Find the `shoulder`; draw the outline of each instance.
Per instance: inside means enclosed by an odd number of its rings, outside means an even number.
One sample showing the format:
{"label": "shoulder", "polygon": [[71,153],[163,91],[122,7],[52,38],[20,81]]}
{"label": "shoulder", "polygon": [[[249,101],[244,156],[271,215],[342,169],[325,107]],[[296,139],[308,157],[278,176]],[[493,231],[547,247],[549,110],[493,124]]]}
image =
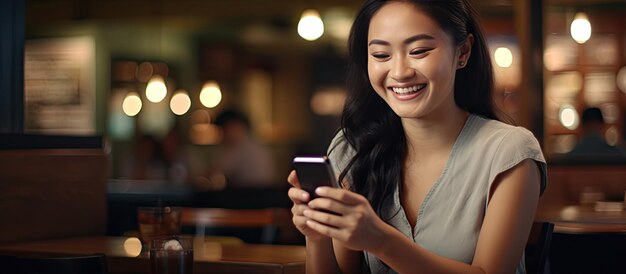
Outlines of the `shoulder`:
{"label": "shoulder", "polygon": [[490,162],[491,175],[492,179],[497,175],[516,166],[526,159],[534,160],[539,168],[542,178],[541,183],[542,189],[545,187],[547,179],[547,165],[539,143],[533,134],[527,129],[523,127],[510,125],[499,121],[484,118],[475,115],[472,120],[472,128],[467,145],[474,152],[485,160]]}
{"label": "shoulder", "polygon": [[526,128],[519,126],[514,126],[500,121],[484,118],[480,116],[473,115],[469,123],[470,130],[469,138],[471,143],[483,143],[483,148],[490,147],[493,149],[500,150],[509,148],[518,149],[527,153],[541,153],[541,149],[539,143],[533,134]]}
{"label": "shoulder", "polygon": [[350,144],[344,134],[343,130],[339,129],[337,132],[330,143],[327,152],[329,155],[334,154],[342,154],[349,153],[354,154],[354,149]]}
{"label": "shoulder", "polygon": [[502,137],[504,135],[515,133],[520,133],[524,135],[532,137],[532,133],[525,128],[524,127],[516,126],[496,120],[490,119],[480,116],[476,115],[472,115],[470,119],[473,126],[477,131],[479,133],[487,135],[493,135]]}

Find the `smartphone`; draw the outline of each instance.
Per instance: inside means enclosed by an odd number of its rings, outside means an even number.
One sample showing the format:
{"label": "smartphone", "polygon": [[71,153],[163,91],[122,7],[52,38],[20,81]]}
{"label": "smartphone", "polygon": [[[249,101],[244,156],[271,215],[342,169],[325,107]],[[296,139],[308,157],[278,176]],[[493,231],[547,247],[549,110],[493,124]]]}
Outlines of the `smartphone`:
{"label": "smartphone", "polygon": [[293,164],[297,174],[298,179],[301,185],[302,189],[306,191],[310,194],[311,200],[318,197],[315,193],[315,189],[320,186],[339,187],[329,160],[326,156],[296,156],[293,160]]}

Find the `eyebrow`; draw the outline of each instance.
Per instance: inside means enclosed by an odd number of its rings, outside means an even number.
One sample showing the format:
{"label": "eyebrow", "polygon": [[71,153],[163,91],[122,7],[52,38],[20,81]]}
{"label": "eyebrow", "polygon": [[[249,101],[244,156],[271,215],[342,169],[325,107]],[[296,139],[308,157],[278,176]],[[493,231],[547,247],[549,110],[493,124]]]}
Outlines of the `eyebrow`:
{"label": "eyebrow", "polygon": [[[425,34],[418,34],[408,38],[403,41],[404,44],[408,44],[419,40],[435,40],[435,38],[429,35]],[[378,45],[390,45],[390,43],[386,41],[378,39],[372,39],[368,44],[368,46],[375,44]]]}

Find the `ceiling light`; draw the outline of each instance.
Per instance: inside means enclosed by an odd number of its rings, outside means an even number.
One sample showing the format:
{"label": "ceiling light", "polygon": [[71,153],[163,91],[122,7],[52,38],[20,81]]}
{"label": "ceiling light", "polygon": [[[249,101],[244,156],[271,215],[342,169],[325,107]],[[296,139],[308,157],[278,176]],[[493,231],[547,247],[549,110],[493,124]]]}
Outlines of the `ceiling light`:
{"label": "ceiling light", "polygon": [[173,113],[177,115],[182,115],[186,113],[190,109],[191,105],[191,100],[189,96],[185,90],[178,90],[172,97],[170,101],[170,108]]}
{"label": "ceiling light", "polygon": [[298,24],[297,29],[299,35],[306,40],[311,41],[315,40],[322,36],[324,32],[324,24],[319,14],[316,10],[310,9],[304,11]]}
{"label": "ceiling light", "polygon": [[559,120],[562,125],[566,128],[572,130],[576,129],[578,126],[579,122],[579,118],[578,114],[576,110],[573,106],[569,105],[564,105],[560,108],[559,113]]}
{"label": "ceiling light", "polygon": [[165,97],[167,93],[167,89],[163,79],[161,76],[155,75],[155,76],[151,78],[146,87],[146,97],[150,102],[157,103],[162,101]]}
{"label": "ceiling light", "polygon": [[592,31],[590,23],[585,13],[580,12],[576,14],[574,19],[571,24],[570,28],[570,32],[572,37],[577,43],[582,44],[586,42],[590,38]]}
{"label": "ceiling light", "polygon": [[219,86],[217,82],[213,81],[208,81],[203,87],[200,93],[200,100],[203,105],[208,108],[213,108],[217,106],[220,102],[222,98],[222,94]]}
{"label": "ceiling light", "polygon": [[133,116],[137,115],[140,111],[142,107],[142,102],[138,94],[134,92],[131,92],[125,97],[123,101],[122,108],[125,114],[129,116]]}
{"label": "ceiling light", "polygon": [[500,47],[495,50],[494,55],[496,64],[500,67],[505,68],[506,68],[510,67],[513,61],[513,56],[511,50],[506,47]]}

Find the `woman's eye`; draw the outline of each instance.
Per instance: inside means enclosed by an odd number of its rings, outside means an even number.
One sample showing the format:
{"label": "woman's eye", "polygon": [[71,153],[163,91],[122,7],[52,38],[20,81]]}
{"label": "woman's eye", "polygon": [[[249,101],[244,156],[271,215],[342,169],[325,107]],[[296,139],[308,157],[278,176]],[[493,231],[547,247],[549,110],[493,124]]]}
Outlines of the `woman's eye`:
{"label": "woman's eye", "polygon": [[417,49],[419,50],[414,50],[410,52],[410,55],[414,56],[418,55],[422,55],[425,54],[431,50],[432,49]]}
{"label": "woman's eye", "polygon": [[371,54],[374,58],[379,59],[384,59],[389,57],[389,55],[388,54],[380,53],[373,53]]}

